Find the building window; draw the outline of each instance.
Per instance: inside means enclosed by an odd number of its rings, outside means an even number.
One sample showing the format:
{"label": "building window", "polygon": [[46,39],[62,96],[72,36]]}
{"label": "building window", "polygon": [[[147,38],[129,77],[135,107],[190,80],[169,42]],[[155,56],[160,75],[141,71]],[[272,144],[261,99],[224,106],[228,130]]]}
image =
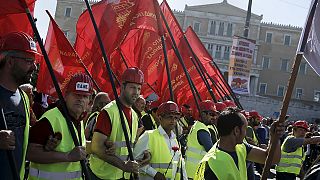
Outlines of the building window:
{"label": "building window", "polygon": [[215,32],[216,26],[216,22],[214,21],[210,21],[210,25],[209,28],[210,26],[209,33],[210,35],[214,35],[217,33]]}
{"label": "building window", "polygon": [[267,84],[265,83],[260,83],[259,88],[259,93],[262,94],[266,94],[267,86]]}
{"label": "building window", "polygon": [[198,33],[200,32],[200,22],[194,22],[193,27],[194,31]]}
{"label": "building window", "polygon": [[289,35],[285,35],[284,38],[284,45],[289,46],[290,46],[291,42],[291,36]]}
{"label": "building window", "polygon": [[266,39],[264,40],[268,43],[272,43],[272,33],[268,33],[267,31],[266,35]]}
{"label": "building window", "polygon": [[303,89],[301,88],[296,88],[296,92],[295,97],[297,99],[301,99],[302,97]]}
{"label": "building window", "polygon": [[316,91],[318,90],[314,91],[314,101],[316,102],[320,102],[320,91]]}
{"label": "building window", "polygon": [[269,69],[270,63],[270,57],[266,57],[264,56],[262,60],[262,68],[265,69]]}
{"label": "building window", "polygon": [[299,74],[304,75],[306,74],[307,64],[306,62],[302,63],[301,63],[299,67],[299,72],[298,70]]}
{"label": "building window", "polygon": [[217,59],[221,59],[221,45],[216,45],[215,58]]}
{"label": "building window", "polygon": [[227,30],[227,36],[230,37],[232,36],[233,26],[233,24],[232,23],[228,23]]}
{"label": "building window", "polygon": [[71,13],[72,9],[71,7],[66,7],[65,10],[65,17],[71,17]]}
{"label": "building window", "polygon": [[224,52],[223,59],[225,60],[229,60],[230,54],[230,46],[225,46],[224,48]]}
{"label": "building window", "polygon": [[280,70],[286,72],[288,71],[288,66],[289,60],[287,59],[281,59],[281,66]]}
{"label": "building window", "polygon": [[285,86],[280,86],[279,84],[277,92],[277,96],[283,97],[284,96]]}
{"label": "building window", "polygon": [[219,25],[218,34],[219,36],[223,36],[224,30],[224,22],[220,22]]}
{"label": "building window", "polygon": [[66,38],[68,38],[69,32],[69,30],[63,30],[63,32]]}
{"label": "building window", "polygon": [[207,50],[208,48],[208,51],[212,57],[213,47],[214,45],[212,43],[208,43]]}

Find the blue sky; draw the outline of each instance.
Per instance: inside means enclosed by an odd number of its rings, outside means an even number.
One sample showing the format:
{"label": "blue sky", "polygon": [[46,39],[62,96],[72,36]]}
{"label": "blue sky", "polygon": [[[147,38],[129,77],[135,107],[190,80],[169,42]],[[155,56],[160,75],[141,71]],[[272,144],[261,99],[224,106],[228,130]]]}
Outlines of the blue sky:
{"label": "blue sky", "polygon": [[[252,9],[252,13],[259,15],[263,14],[263,22],[270,22],[296,26],[303,27],[305,22],[311,1],[312,0],[253,0]],[[45,10],[49,10],[52,15],[54,16],[56,5],[56,0],[37,0],[36,3],[35,13],[35,17],[38,19],[37,24],[41,37],[45,39],[46,33],[47,31],[49,18],[45,12]],[[167,1],[172,9],[183,10],[185,6],[185,4],[190,5],[197,5],[218,3],[224,0],[167,0]],[[243,9],[247,9],[248,4],[248,0],[226,0],[231,4],[238,7]],[[162,0],[157,1],[162,2]]]}

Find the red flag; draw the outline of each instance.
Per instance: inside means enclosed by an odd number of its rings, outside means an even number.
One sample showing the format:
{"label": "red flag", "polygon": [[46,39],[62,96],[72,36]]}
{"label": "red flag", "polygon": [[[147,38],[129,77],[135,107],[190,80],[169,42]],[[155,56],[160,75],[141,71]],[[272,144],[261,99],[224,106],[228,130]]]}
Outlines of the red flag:
{"label": "red flag", "polygon": [[[33,7],[32,10],[34,7],[34,4],[36,0],[9,0],[7,1],[2,1],[0,4],[0,16],[4,16],[10,14],[12,14],[25,13],[25,9],[24,7],[25,5],[30,8],[31,7]],[[22,1],[23,4],[22,5],[20,1]]]}
{"label": "red flag", "polygon": [[[217,68],[213,66],[210,62],[214,60],[212,58],[211,56],[207,51],[196,34],[192,29],[191,27],[188,27],[185,33],[191,47],[195,54],[198,58],[203,66],[203,67],[214,81],[220,88],[214,88],[217,90],[222,94],[226,95],[230,95],[230,92],[227,87],[227,83]],[[227,94],[224,93],[226,92]]]}
{"label": "red flag", "polygon": [[[49,27],[47,35],[45,44],[45,48],[47,52],[56,77],[58,81],[61,90],[63,91],[64,87],[69,81],[72,75],[78,72],[84,72],[84,69],[77,54],[74,50],[72,46],[54,20],[47,10],[47,12],[51,21]],[[40,68],[38,76],[37,87],[39,91],[50,95],[56,96],[56,92],[44,59],[40,63]]]}
{"label": "red flag", "polygon": [[[110,65],[115,74],[120,76],[125,69],[120,53],[120,51],[129,67],[135,66],[141,69],[144,73],[146,82],[153,86],[159,75],[159,70],[163,61],[161,41],[158,33],[155,0],[137,0],[133,1],[123,0],[118,1],[102,1],[92,6],[93,13],[98,25],[101,36],[106,49],[107,54],[110,58]],[[92,76],[95,78],[107,79],[107,73],[97,41],[95,37],[95,33],[87,12],[85,12],[80,17],[77,24],[77,37],[75,45],[76,50],[81,56],[86,64],[91,68]],[[151,94],[150,90],[142,92],[145,94]]]}
{"label": "red flag", "polygon": [[[2,1],[0,4],[0,36],[4,35],[8,33],[18,31],[22,31],[28,34],[32,37],[33,37],[33,31],[29,21],[26,14],[25,8],[20,4],[20,0],[10,0],[8,1]],[[31,13],[33,15],[34,12],[35,0],[26,0],[26,2],[25,2]]]}
{"label": "red flag", "polygon": [[[172,33],[174,39],[178,47],[177,47],[182,57],[183,61],[190,76],[193,82],[197,89],[198,89],[204,86],[205,88],[205,85],[196,69],[196,67],[189,58],[193,55],[192,54],[188,47],[188,46],[183,38],[183,32],[166,1],[164,1],[160,6],[165,18]],[[170,70],[171,78],[171,82],[173,90],[175,100],[180,106],[189,100],[186,97],[190,95],[191,98],[194,102],[194,98],[192,98],[192,94],[191,89],[184,71],[178,59],[173,50],[169,50],[168,55]],[[164,101],[169,99],[169,90],[167,82],[167,77],[164,73],[161,83],[161,92],[160,96],[162,99]],[[167,37],[167,43],[172,44],[170,37]],[[165,30],[166,34],[170,33],[166,30]],[[163,28],[165,25],[163,22]]]}

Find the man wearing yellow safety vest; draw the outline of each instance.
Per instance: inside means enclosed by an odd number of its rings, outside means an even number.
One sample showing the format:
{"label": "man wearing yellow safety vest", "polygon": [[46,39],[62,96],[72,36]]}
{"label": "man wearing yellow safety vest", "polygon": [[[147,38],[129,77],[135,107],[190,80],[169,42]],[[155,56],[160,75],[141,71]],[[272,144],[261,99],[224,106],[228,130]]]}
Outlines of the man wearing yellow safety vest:
{"label": "man wearing yellow safety vest", "polygon": [[[84,130],[83,119],[86,115],[85,109],[86,110],[90,102],[93,91],[93,83],[88,75],[80,73],[76,73],[71,78],[64,90],[64,96],[67,108],[71,121],[79,142],[80,146],[75,147],[73,140],[60,104],[56,107],[44,113],[37,123],[31,127],[30,134],[30,143],[28,147],[28,152],[27,157],[31,162],[30,166],[29,179],[82,179],[82,170],[80,160],[84,160],[86,157],[86,149],[85,151],[86,142],[84,134]],[[52,150],[46,148],[47,139],[55,138],[60,140],[57,146]]]}
{"label": "man wearing yellow safety vest", "polygon": [[[0,108],[3,109],[5,120],[6,120],[7,130],[5,130],[4,124],[5,126],[4,120],[0,120],[0,158],[1,166],[0,171],[1,179],[10,180],[20,176],[20,180],[24,178],[25,168],[25,160],[28,142],[30,119],[30,113],[29,100],[27,95],[18,86],[30,82],[32,73],[36,70],[35,61],[36,56],[38,53],[36,48],[36,44],[30,36],[23,32],[12,32],[0,38]],[[10,165],[11,161],[7,155],[7,151],[12,151],[17,168],[15,169],[19,172],[13,172]]]}
{"label": "man wearing yellow safety vest", "polygon": [[[262,149],[260,148],[243,142],[244,138],[246,134],[247,125],[247,121],[245,117],[236,109],[230,108],[230,109],[223,111],[220,115],[217,121],[217,127],[220,137],[218,141],[203,158],[196,171],[194,179],[199,180],[205,179],[208,180],[213,180],[217,179],[222,180],[247,180],[246,159],[253,162],[264,163],[267,156],[267,150]],[[272,124],[270,132],[271,132],[271,141],[276,136],[280,136],[284,134],[285,129],[282,123],[277,122]],[[272,163],[276,163],[279,162],[280,156],[280,140],[275,147],[275,153],[273,158]]]}
{"label": "man wearing yellow safety vest", "polygon": [[[116,101],[113,101],[106,105],[97,117],[97,122],[92,141],[92,150],[93,154],[89,157],[90,168],[92,172],[92,179],[130,179],[130,173],[138,173],[138,169],[140,165],[138,162],[129,160],[128,151],[126,144],[125,137],[121,124],[120,116]],[[144,76],[142,71],[135,67],[133,67],[125,70],[121,78],[122,82],[120,92],[120,102],[123,112],[128,135],[132,147],[137,135],[138,123],[138,117],[132,108],[132,106],[139,96],[141,91],[141,87],[144,81]],[[115,155],[106,154],[103,149],[105,140],[114,142],[115,148]],[[148,155],[147,153],[144,160],[148,160]]]}
{"label": "man wearing yellow safety vest", "polygon": [[209,100],[205,100],[205,101],[200,102],[199,107],[200,105],[200,120],[195,122],[195,124],[193,125],[187,138],[186,164],[186,167],[188,178],[193,178],[194,175],[196,171],[196,168],[199,163],[205,154],[212,148],[213,144],[210,131],[208,126],[212,125],[212,127],[210,127],[215,134],[216,129],[212,122],[217,113],[216,108],[213,102]]}
{"label": "man wearing yellow safety vest", "polygon": [[135,147],[134,152],[134,156],[138,159],[142,159],[146,150],[151,153],[151,159],[149,164],[141,168],[140,179],[145,180],[149,180],[153,179],[158,180],[173,179],[180,180],[181,172],[183,173],[183,179],[187,179],[187,177],[182,156],[179,145],[177,141],[176,136],[173,131],[180,117],[180,113],[177,104],[171,101],[166,102],[161,104],[158,109],[157,112],[160,121],[160,125],[157,129],[153,130],[147,131],[140,137]]}
{"label": "man wearing yellow safety vest", "polygon": [[277,173],[276,174],[276,179],[284,179],[288,180],[295,179],[300,173],[303,162],[305,158],[305,154],[303,150],[303,145],[312,144],[316,144],[320,143],[320,136],[317,136],[309,138],[305,138],[306,132],[308,131],[309,127],[306,121],[300,120],[296,121],[293,125],[293,135],[289,135],[284,141],[281,147],[281,158],[276,168]]}
{"label": "man wearing yellow safety vest", "polygon": [[86,126],[85,133],[86,139],[91,141],[92,140],[93,132],[95,127],[96,121],[97,116],[104,106],[111,102],[110,98],[109,97],[108,93],[103,92],[99,92],[94,98],[92,108],[92,112],[88,118],[87,123],[86,121]]}

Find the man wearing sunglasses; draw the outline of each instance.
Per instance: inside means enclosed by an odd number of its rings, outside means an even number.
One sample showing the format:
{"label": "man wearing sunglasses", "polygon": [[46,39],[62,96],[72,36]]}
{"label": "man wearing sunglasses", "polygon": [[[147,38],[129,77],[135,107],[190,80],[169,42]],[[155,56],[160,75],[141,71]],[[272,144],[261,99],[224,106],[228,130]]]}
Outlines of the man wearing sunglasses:
{"label": "man wearing sunglasses", "polygon": [[[186,155],[186,167],[188,178],[193,178],[194,175],[196,170],[197,165],[198,165],[205,154],[210,150],[213,145],[212,138],[211,139],[212,134],[210,132],[209,128],[211,129],[215,137],[217,137],[217,131],[214,125],[213,124],[216,120],[215,121],[217,113],[215,105],[212,101],[208,100],[204,100],[206,101],[203,101],[199,104],[200,108],[200,119],[197,121],[195,123],[192,127],[188,136],[187,148]],[[208,126],[213,126],[211,127]]]}
{"label": "man wearing sunglasses", "polygon": [[[35,42],[33,40],[29,35],[23,32],[13,32],[3,36],[0,40],[0,105],[3,110],[5,119],[0,121],[0,157],[1,167],[0,169],[1,179],[14,179],[14,174],[23,179],[24,175],[24,171],[25,157],[28,143],[30,116],[30,105],[28,96],[18,87],[22,84],[29,83],[31,78],[32,73],[37,69],[34,63],[36,54],[38,54]],[[12,171],[12,167],[5,151],[12,151],[15,160],[17,172]],[[6,124],[8,130],[5,130],[5,122]]]}

